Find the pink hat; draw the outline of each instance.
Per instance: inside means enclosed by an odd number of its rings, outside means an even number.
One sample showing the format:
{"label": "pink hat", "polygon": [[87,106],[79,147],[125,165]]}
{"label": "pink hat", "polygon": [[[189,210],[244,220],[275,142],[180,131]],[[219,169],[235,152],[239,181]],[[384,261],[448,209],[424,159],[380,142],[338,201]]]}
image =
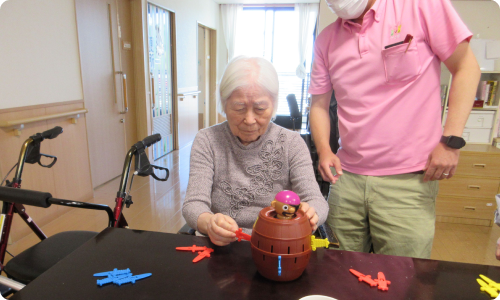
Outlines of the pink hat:
{"label": "pink hat", "polygon": [[300,205],[300,199],[298,195],[292,191],[286,190],[280,192],[275,196],[275,200],[285,204],[296,205]]}

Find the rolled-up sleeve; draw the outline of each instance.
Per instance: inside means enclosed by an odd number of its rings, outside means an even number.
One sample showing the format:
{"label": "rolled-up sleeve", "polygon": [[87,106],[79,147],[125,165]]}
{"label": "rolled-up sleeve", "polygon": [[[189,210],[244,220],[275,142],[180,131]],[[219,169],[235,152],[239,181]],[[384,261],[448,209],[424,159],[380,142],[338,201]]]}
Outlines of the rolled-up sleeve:
{"label": "rolled-up sleeve", "polygon": [[189,181],[185,198],[182,209],[182,214],[189,226],[197,230],[197,221],[199,216],[203,213],[212,213],[211,208],[211,197],[214,174],[214,155],[208,138],[204,132],[200,131],[196,136],[191,151]]}
{"label": "rolled-up sleeve", "polygon": [[290,140],[289,151],[290,180],[292,185],[292,189],[300,198],[302,202],[306,202],[314,208],[319,217],[318,226],[323,224],[325,222],[328,215],[329,207],[327,202],[322,195],[320,191],[319,186],[315,178],[312,162],[308,148],[304,141],[299,134],[294,134],[293,138]]}

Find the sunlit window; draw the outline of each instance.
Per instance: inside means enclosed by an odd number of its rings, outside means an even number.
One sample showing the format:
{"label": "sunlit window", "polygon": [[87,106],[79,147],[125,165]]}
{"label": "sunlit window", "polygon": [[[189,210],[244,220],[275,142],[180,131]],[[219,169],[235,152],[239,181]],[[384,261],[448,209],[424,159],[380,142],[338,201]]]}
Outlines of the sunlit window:
{"label": "sunlit window", "polygon": [[238,18],[237,30],[238,34],[236,38],[235,55],[261,56],[271,61],[274,65],[278,73],[280,86],[279,93],[278,115],[290,115],[288,104],[286,98],[287,94],[295,94],[299,108],[303,114],[305,112],[306,100],[308,96],[307,91],[309,86],[310,70],[312,58],[313,38],[309,39],[309,43],[307,47],[306,60],[305,65],[307,73],[306,81],[296,76],[296,70],[299,58],[298,42],[299,22],[299,16],[293,7],[244,7],[242,14]]}

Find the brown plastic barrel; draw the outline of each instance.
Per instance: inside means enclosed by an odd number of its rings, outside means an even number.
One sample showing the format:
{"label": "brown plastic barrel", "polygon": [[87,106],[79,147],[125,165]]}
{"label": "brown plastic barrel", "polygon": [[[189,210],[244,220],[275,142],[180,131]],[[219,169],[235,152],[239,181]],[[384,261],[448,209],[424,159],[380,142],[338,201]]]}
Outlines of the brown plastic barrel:
{"label": "brown plastic barrel", "polygon": [[[253,259],[260,274],[266,278],[276,281],[289,281],[294,280],[301,276],[309,261],[311,252],[311,242],[310,238],[312,230],[308,219],[302,211],[298,211],[296,217],[290,220],[283,220],[275,218],[276,213],[273,207],[268,207],[261,210],[258,218],[254,226],[251,239]],[[278,272],[278,256],[281,256],[281,277]]]}

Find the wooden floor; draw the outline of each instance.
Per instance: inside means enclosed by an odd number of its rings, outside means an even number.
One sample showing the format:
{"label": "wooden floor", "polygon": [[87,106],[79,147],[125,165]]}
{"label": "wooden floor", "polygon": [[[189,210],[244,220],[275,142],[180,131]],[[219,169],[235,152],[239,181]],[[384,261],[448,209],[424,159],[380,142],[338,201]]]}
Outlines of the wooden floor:
{"label": "wooden floor", "polygon": [[[190,146],[179,151],[175,151],[155,163],[170,168],[170,179],[166,182],[157,182],[149,178],[135,177],[131,194],[134,204],[128,208],[124,208],[124,213],[130,228],[144,230],[176,233],[185,223],[181,211],[182,204],[184,200],[189,177],[189,162]],[[500,262],[495,259],[496,240],[500,237],[500,230],[499,226],[489,227],[442,223],[437,223],[434,243],[431,259],[469,263],[493,265],[500,266]],[[73,209],[66,214],[56,219],[41,229],[49,236],[62,231],[73,230],[83,230],[100,231],[106,227],[107,215],[102,212]],[[119,187],[119,177],[96,189],[94,197],[90,202],[106,204],[113,208],[117,191]],[[15,255],[39,241],[35,235],[31,234],[8,247],[8,251]],[[7,254],[6,261],[11,257]]]}

